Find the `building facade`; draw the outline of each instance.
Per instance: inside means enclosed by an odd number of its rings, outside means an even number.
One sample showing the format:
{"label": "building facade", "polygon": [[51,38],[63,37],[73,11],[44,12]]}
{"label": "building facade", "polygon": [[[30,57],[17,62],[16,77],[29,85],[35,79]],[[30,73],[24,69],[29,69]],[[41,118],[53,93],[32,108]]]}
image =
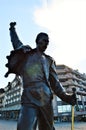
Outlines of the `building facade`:
{"label": "building facade", "polygon": [[[11,88],[12,89],[8,90],[9,86],[8,84],[5,89],[5,93],[1,94],[0,95],[0,101],[1,99],[0,106],[0,112],[1,118],[6,119],[15,119],[16,120],[18,118],[19,112],[21,105],[20,106],[21,100],[21,95],[23,90],[21,78],[18,76],[17,75],[11,83],[10,82]],[[7,90],[9,91],[6,91]]]}
{"label": "building facade", "polygon": [[[65,89],[66,91],[67,92],[72,94],[73,92],[73,90],[71,89],[75,88],[76,90],[77,101],[77,105],[75,105],[75,115],[76,119],[80,117],[86,116],[86,75],[84,74],[79,73],[78,70],[74,70],[68,67],[69,66],[61,65],[57,65],[57,71],[58,77],[61,83]],[[58,116],[60,120],[67,120],[71,119],[71,105],[67,104],[57,97],[55,97],[55,99],[53,100],[55,100],[53,104],[58,104],[54,106],[58,106],[56,107],[58,108],[54,107],[54,112],[56,117],[56,112],[57,114],[57,118]],[[57,109],[57,112],[56,111]]]}

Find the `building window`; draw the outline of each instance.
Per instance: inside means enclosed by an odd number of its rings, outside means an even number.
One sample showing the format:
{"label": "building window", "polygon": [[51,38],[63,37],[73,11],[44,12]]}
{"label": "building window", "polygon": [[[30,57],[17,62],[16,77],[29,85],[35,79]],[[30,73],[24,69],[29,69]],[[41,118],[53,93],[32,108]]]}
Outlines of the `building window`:
{"label": "building window", "polygon": [[58,113],[71,112],[71,106],[69,105],[61,105],[63,106],[58,106]]}

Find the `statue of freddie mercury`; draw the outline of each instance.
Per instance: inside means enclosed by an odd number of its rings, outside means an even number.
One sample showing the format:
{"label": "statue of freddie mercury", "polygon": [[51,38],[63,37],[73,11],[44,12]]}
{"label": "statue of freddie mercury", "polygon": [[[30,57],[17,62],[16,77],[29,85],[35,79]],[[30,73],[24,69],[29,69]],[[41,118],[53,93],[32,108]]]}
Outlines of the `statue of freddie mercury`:
{"label": "statue of freddie mercury", "polygon": [[11,73],[21,76],[23,83],[23,91],[21,99],[21,108],[20,112],[17,126],[17,130],[36,130],[36,126],[38,123],[38,129],[41,130],[52,130],[54,129],[53,124],[53,117],[52,100],[53,96],[52,91],[56,95],[62,100],[69,104],[74,105],[76,104],[76,99],[74,96],[74,95],[67,94],[61,84],[60,84],[56,70],[56,66],[55,62],[53,58],[45,54],[44,52],[46,49],[49,43],[49,39],[48,34],[47,34],[43,32],[39,33],[36,38],[36,48],[32,49],[29,45],[23,45],[23,44],[19,39],[16,32],[15,28],[16,22],[11,22],[10,25],[10,29],[9,27],[10,32],[11,40],[14,50],[12,51],[11,52],[10,56],[7,56],[8,62],[6,65],[7,68],[8,66],[8,71],[5,76],[6,78]]}

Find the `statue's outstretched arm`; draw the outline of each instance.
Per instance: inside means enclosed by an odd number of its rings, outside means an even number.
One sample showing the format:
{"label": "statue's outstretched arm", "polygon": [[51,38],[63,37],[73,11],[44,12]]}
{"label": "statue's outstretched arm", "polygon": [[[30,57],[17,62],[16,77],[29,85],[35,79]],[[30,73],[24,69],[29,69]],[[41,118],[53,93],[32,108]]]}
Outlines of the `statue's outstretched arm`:
{"label": "statue's outstretched arm", "polygon": [[9,31],[10,29],[10,35],[13,48],[16,49],[23,45],[23,44],[19,39],[15,29],[16,22],[11,22],[10,25]]}

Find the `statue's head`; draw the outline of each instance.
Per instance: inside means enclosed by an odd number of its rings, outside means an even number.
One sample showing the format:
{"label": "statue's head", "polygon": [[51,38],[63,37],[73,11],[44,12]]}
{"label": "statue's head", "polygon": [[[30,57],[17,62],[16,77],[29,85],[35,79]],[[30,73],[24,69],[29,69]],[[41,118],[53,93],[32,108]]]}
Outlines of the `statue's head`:
{"label": "statue's head", "polygon": [[46,50],[47,46],[49,43],[49,39],[48,34],[47,34],[43,32],[42,32],[38,34],[36,38],[36,42],[37,48],[40,50],[38,51],[44,52]]}

